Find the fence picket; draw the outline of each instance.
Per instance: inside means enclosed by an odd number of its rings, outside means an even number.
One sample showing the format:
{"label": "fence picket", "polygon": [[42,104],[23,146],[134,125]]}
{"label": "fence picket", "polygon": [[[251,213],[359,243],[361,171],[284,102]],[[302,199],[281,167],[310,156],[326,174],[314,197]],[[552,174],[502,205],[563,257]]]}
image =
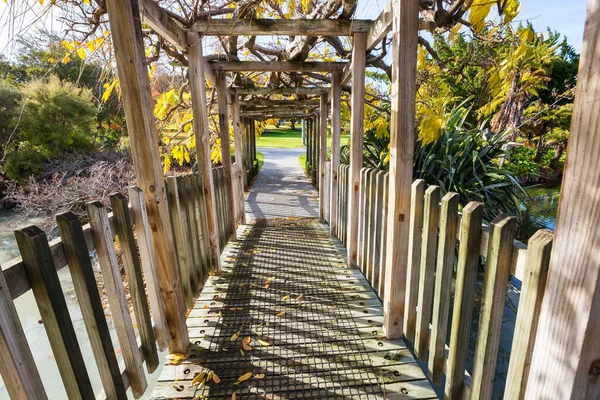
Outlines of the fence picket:
{"label": "fence picket", "polygon": [[107,296],[128,376],[134,397],[138,398],[143,395],[148,386],[146,377],[143,370],[143,359],[139,350],[131,316],[129,310],[113,242],[113,237],[108,219],[107,211],[100,202],[91,202],[86,204],[91,227],[92,235],[95,245]]}
{"label": "fence picket", "polygon": [[94,393],[77,339],[75,332],[56,270],[45,233],[35,225],[15,231],[15,235],[27,277],[31,285],[40,314],[66,391],[69,399],[87,399],[94,398]]}

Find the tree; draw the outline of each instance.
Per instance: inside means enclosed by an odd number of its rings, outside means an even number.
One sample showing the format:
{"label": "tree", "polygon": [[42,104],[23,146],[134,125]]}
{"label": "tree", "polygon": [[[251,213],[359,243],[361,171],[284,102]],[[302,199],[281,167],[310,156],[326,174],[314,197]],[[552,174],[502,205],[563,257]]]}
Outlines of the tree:
{"label": "tree", "polygon": [[3,159],[5,154],[5,146],[12,141],[12,136],[16,133],[15,128],[18,118],[20,108],[20,104],[22,96],[20,91],[15,87],[5,82],[0,81],[0,159]]}

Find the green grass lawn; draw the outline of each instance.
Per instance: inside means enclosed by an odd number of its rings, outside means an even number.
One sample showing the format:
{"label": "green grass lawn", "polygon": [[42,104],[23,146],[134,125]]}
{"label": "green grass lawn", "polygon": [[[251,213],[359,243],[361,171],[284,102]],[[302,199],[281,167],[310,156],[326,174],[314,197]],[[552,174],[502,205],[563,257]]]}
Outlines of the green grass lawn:
{"label": "green grass lawn", "polygon": [[[261,135],[257,140],[256,147],[279,148],[300,148],[304,147],[302,144],[301,131],[300,124],[297,124],[297,129],[293,130],[287,125],[283,125],[279,128],[269,126]],[[348,142],[348,137],[342,134],[341,141],[342,145]],[[328,147],[331,147],[331,139],[328,134]]]}

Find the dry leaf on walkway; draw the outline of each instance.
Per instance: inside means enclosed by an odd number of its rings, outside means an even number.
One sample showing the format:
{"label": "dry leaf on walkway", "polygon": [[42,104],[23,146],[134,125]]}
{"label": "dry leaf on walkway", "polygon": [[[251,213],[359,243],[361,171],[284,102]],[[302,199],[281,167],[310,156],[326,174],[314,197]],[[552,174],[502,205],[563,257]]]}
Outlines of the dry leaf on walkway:
{"label": "dry leaf on walkway", "polygon": [[214,270],[210,271],[209,270],[209,275],[212,276],[220,276],[222,272],[221,271],[217,271]]}
{"label": "dry leaf on walkway", "polygon": [[231,400],[236,400],[237,396],[236,398],[236,394],[234,391],[232,394]]}
{"label": "dry leaf on walkway", "polygon": [[236,333],[232,335],[231,340],[232,342],[236,340],[237,340],[238,336],[239,338],[240,332],[239,330],[237,333],[236,331]]}
{"label": "dry leaf on walkway", "polygon": [[270,283],[276,278],[274,277],[269,277],[265,282],[265,288],[269,288]]}
{"label": "dry leaf on walkway", "polygon": [[257,339],[260,344],[264,346],[269,346],[271,345],[267,342],[263,340],[259,339]]}
{"label": "dry leaf on walkway", "polygon": [[253,372],[249,372],[239,377],[237,381],[233,384],[236,385],[237,385],[244,381],[245,381],[251,378],[253,374],[251,373]]}
{"label": "dry leaf on walkway", "polygon": [[265,376],[265,374],[255,374],[254,377],[256,379],[263,379]]}
{"label": "dry leaf on walkway", "polygon": [[213,370],[213,374],[212,378],[214,383],[216,384],[220,383],[221,380],[220,379],[214,371]]}
{"label": "dry leaf on walkway", "polygon": [[186,357],[184,354],[180,353],[173,353],[168,356],[168,358],[171,366],[172,365],[176,365],[186,358]]}
{"label": "dry leaf on walkway", "polygon": [[289,300],[291,296],[289,295],[287,295],[283,297],[282,300],[284,301]]}
{"label": "dry leaf on walkway", "polygon": [[303,294],[301,294],[295,299],[298,300],[302,300],[303,298]]}
{"label": "dry leaf on walkway", "polygon": [[283,311],[277,314],[276,315],[277,317],[281,317],[285,315],[285,311]]}
{"label": "dry leaf on walkway", "polygon": [[244,338],[242,342],[242,346],[244,350],[248,351],[253,349],[254,348],[249,345],[252,339],[248,336],[249,337]]}
{"label": "dry leaf on walkway", "polygon": [[191,383],[190,386],[197,385],[202,382],[203,382],[207,374],[206,371],[203,371],[194,377],[194,378]]}

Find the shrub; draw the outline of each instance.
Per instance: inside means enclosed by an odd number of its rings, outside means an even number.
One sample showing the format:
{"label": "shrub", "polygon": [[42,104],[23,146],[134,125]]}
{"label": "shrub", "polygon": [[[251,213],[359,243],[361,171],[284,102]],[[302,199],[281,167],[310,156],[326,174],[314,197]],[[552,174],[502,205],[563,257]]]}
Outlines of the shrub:
{"label": "shrub", "polygon": [[540,164],[534,161],[536,149],[532,147],[518,147],[509,152],[507,168],[518,176],[527,179],[536,179],[540,174]]}

